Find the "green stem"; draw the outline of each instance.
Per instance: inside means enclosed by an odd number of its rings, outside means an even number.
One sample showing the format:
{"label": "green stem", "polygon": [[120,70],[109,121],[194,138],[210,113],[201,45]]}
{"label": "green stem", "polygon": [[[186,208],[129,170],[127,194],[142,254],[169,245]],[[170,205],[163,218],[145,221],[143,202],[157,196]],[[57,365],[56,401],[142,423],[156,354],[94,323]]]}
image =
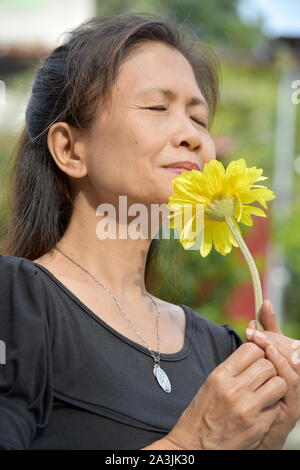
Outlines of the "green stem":
{"label": "green stem", "polygon": [[237,229],[232,218],[228,216],[225,216],[225,220],[228,226],[236,240],[241,250],[250,270],[254,292],[255,299],[256,321],[256,327],[259,331],[264,329],[260,321],[260,311],[263,301],[261,284],[258,271],[256,265],[250,252],[243,238],[240,233]]}

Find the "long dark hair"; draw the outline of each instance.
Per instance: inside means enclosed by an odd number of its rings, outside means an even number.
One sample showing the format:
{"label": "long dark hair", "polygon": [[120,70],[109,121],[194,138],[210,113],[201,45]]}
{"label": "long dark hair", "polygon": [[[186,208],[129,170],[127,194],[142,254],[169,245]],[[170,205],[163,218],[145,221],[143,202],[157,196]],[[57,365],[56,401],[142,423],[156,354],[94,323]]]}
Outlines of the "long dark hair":
{"label": "long dark hair", "polygon": [[[176,48],[188,59],[193,69],[198,85],[209,105],[211,120],[215,112],[219,94],[219,68],[217,59],[210,49],[193,36],[193,33],[172,21],[146,13],[139,13],[94,17],[72,30],[65,33],[66,37],[63,44],[54,49],[51,54],[43,59],[37,69],[25,115],[25,124],[17,142],[11,168],[9,190],[7,197],[8,215],[8,222],[2,244],[2,253],[34,260],[48,252],[59,242],[69,223],[73,207],[73,201],[65,173],[56,165],[47,145],[47,133],[53,123],[63,121],[81,129],[89,129],[96,114],[96,108],[99,102],[104,105],[106,99],[117,76],[120,65],[136,45],[142,41],[160,41]],[[146,284],[149,276],[149,269],[153,256],[159,249],[159,239],[153,239],[147,257],[145,279]]]}

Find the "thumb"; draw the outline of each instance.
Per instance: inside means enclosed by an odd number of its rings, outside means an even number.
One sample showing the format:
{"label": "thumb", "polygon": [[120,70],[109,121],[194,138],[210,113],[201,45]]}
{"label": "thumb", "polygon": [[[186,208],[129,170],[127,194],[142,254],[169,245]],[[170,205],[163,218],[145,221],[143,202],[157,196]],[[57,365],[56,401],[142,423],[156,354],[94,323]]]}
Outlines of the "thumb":
{"label": "thumb", "polygon": [[261,316],[261,320],[265,330],[281,334],[283,334],[277,322],[276,318],[271,301],[269,300],[265,300],[262,305],[260,314]]}
{"label": "thumb", "polygon": [[248,325],[248,328],[255,330],[256,328],[256,322],[255,320],[251,320]]}

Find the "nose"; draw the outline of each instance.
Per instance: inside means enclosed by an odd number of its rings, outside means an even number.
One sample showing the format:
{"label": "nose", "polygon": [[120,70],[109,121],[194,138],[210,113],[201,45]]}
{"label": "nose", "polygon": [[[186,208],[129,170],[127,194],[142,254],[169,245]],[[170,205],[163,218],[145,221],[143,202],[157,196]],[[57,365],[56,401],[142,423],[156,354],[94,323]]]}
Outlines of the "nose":
{"label": "nose", "polygon": [[200,133],[195,126],[188,117],[184,117],[180,122],[177,128],[174,133],[173,140],[172,144],[176,147],[183,146],[187,147],[189,150],[199,152],[202,147],[202,138]]}
{"label": "nose", "polygon": [[190,150],[195,151],[199,151],[201,148],[201,144],[193,138],[191,137],[184,140],[180,143],[180,145],[188,147]]}

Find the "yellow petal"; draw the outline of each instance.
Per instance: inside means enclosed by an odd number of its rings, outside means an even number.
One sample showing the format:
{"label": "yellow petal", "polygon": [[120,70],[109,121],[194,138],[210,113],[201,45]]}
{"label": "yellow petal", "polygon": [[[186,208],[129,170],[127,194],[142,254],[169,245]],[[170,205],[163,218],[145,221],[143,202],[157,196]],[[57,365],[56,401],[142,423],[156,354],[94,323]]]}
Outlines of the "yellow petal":
{"label": "yellow petal", "polygon": [[174,192],[178,193],[187,197],[189,197],[190,194],[193,193],[193,187],[191,181],[188,179],[180,176],[176,178],[173,178],[172,180],[174,191]]}
{"label": "yellow petal", "polygon": [[223,186],[223,181],[225,174],[225,170],[223,165],[220,161],[216,160],[211,160],[209,166],[206,166],[204,173],[205,173],[205,177],[207,180],[207,184],[212,187],[215,193],[217,193],[221,191]]}
{"label": "yellow petal", "polygon": [[267,188],[259,188],[257,189],[251,190],[251,193],[253,193],[258,197],[265,200],[265,201],[269,201],[275,198],[274,192]]}
{"label": "yellow petal", "polygon": [[245,210],[244,209],[247,206],[243,206],[243,212],[241,219],[241,222],[245,225],[249,226],[253,226],[253,221],[249,213],[249,211]]}
{"label": "yellow petal", "polygon": [[209,199],[205,197],[201,196],[196,193],[190,194],[189,196],[185,196],[181,194],[177,194],[175,193],[169,197],[169,201],[167,205],[167,207],[171,210],[174,210],[170,207],[174,204],[184,205],[187,204],[207,204],[209,201]]}
{"label": "yellow petal", "polygon": [[257,216],[263,217],[267,217],[264,211],[261,209],[255,206],[243,206],[243,210],[246,209],[250,212],[249,213],[253,214]]}
{"label": "yellow petal", "polygon": [[266,188],[260,188],[258,189],[254,189],[250,191],[253,198],[255,199],[251,202],[254,202],[255,200],[261,204],[265,209],[267,209],[267,205],[266,205],[265,201],[269,201],[275,198],[275,196],[272,191]]}
{"label": "yellow petal", "polygon": [[241,200],[242,204],[250,204],[253,202],[258,201],[266,210],[267,208],[265,201],[268,201],[274,199],[275,197],[274,193],[270,190],[267,188],[263,187],[261,188],[254,189],[247,191],[246,191],[239,193],[239,196]]}
{"label": "yellow petal", "polygon": [[172,179],[174,189],[174,193],[169,197],[169,202],[180,202],[181,204],[192,203],[203,203],[208,204],[209,200],[206,195],[201,184],[201,180],[202,176],[201,172],[194,170],[198,175],[191,178],[190,172],[184,173],[178,177]]}
{"label": "yellow petal", "polygon": [[235,201],[236,205],[234,213],[234,218],[235,216],[238,222],[239,222],[241,218],[242,214],[242,206],[241,201],[238,194],[237,193],[233,196],[235,196]]}
{"label": "yellow petal", "polygon": [[212,248],[212,233],[211,228],[212,222],[210,221],[206,221],[204,227],[204,234],[202,242],[200,249],[200,254],[203,256],[201,257],[206,257],[210,252]]}
{"label": "yellow petal", "polygon": [[195,244],[196,238],[196,234],[192,231],[194,230],[193,223],[195,217],[192,217],[186,222],[182,231],[181,232],[180,241],[184,249],[188,249]]}
{"label": "yellow petal", "polygon": [[170,220],[169,224],[170,228],[182,230],[183,224],[183,215],[181,210],[179,211],[175,211],[172,214],[168,215],[169,220]]}
{"label": "yellow petal", "polygon": [[230,190],[236,193],[242,191],[249,190],[254,182],[258,181],[263,177],[261,176],[263,171],[262,169],[258,169],[255,167],[246,168],[246,162],[242,159],[240,160],[234,161],[229,164],[226,171],[226,175],[224,185],[227,191]]}
{"label": "yellow petal", "polygon": [[212,231],[213,243],[216,250],[218,252],[223,255],[227,255],[231,250],[232,244],[228,235],[228,231],[226,230],[226,226],[227,226],[226,222],[213,222],[212,225]]}
{"label": "yellow petal", "polygon": [[226,175],[233,173],[240,170],[245,170],[246,168],[246,161],[243,159],[237,159],[239,160],[234,160],[229,163],[226,169]]}
{"label": "yellow petal", "polygon": [[255,181],[261,181],[269,179],[270,178],[265,176],[261,176]]}
{"label": "yellow petal", "polygon": [[257,207],[253,206],[248,206],[244,205],[243,208],[243,213],[240,221],[246,225],[251,226],[253,225],[253,221],[250,215],[251,214],[262,217],[266,217],[266,215],[263,211],[263,210]]}

